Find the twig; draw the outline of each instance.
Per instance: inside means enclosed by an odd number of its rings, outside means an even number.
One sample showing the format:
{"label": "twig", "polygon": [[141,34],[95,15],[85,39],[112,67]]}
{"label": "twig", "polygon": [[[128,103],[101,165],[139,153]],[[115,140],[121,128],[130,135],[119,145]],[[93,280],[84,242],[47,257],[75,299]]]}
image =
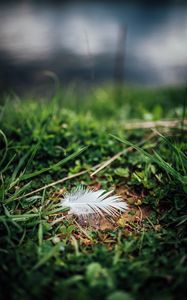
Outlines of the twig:
{"label": "twig", "polygon": [[[149,128],[162,127],[166,127],[173,128],[181,125],[181,121],[179,120],[161,120],[157,121],[153,121],[135,122],[131,122],[124,125],[124,128],[128,130],[135,129],[144,129]],[[187,125],[187,119],[184,119],[183,124],[183,125]]]}
{"label": "twig", "polygon": [[29,196],[36,193],[48,188],[60,183],[62,183],[68,180],[75,178],[84,174],[88,172],[88,170],[84,170],[80,172],[66,177],[51,183],[35,190],[26,194],[16,198],[17,199],[21,199],[25,197]]}
{"label": "twig", "polygon": [[[78,177],[89,172],[90,170],[89,168],[88,170],[84,170],[72,175],[66,177],[58,180],[47,185],[41,187],[33,191],[16,198],[15,200],[24,198],[25,197],[32,195],[43,190],[56,185],[60,183],[62,183],[68,180],[70,180],[74,178]],[[90,169],[94,169],[100,167],[101,163],[93,167]]]}
{"label": "twig", "polygon": [[127,152],[132,151],[133,147],[128,147],[128,148],[118,153],[108,160],[103,163],[101,163],[101,166],[93,172],[90,176],[93,177],[95,175],[110,164],[121,156],[121,155],[126,153]]}
{"label": "twig", "polygon": [[[93,176],[100,171],[106,167],[123,154],[127,152],[132,151],[133,147],[130,147],[118,153],[108,160],[104,162],[100,163],[88,170],[84,170],[75,174],[71,175],[56,181],[44,186],[37,189],[33,191],[16,198],[15,200],[22,199],[22,198],[30,196],[43,190],[56,185],[80,176],[87,173],[91,170],[96,169],[90,176],[92,177]],[[140,144],[143,144],[154,136],[155,136],[155,134],[154,132],[150,134],[147,139],[143,140]]]}
{"label": "twig", "polygon": [[74,221],[74,222],[78,227],[83,234],[89,239],[92,241],[93,239],[87,232],[87,231],[82,228],[84,227],[81,227],[79,223],[75,220]]}
{"label": "twig", "polygon": [[[122,155],[133,150],[134,149],[132,146],[118,153],[108,160],[102,163],[100,167],[93,172],[90,176],[92,177],[102,170],[109,165],[114,161],[120,157]],[[156,135],[155,133],[151,133],[147,138],[147,139],[144,140],[140,143],[138,144],[140,145],[146,142]]]}
{"label": "twig", "polygon": [[142,222],[143,216],[142,210],[138,205],[139,212],[140,210],[140,215],[139,220],[140,218],[140,224]]}
{"label": "twig", "polygon": [[[50,223],[52,224],[50,225],[53,225],[65,219],[65,216],[61,216],[63,217],[58,218]],[[48,220],[48,222],[49,222],[49,221]]]}

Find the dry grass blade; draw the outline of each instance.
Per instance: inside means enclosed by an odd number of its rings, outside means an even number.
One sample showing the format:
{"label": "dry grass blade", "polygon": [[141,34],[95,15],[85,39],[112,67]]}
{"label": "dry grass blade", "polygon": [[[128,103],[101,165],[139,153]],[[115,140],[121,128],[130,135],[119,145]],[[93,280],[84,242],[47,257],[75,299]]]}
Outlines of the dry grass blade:
{"label": "dry grass blade", "polygon": [[[160,120],[158,121],[150,121],[138,122],[134,122],[126,123],[123,127],[126,129],[130,129],[128,130],[135,129],[141,129],[152,128],[161,127],[174,128],[182,125],[180,120]],[[184,125],[187,125],[187,120],[186,118],[183,122]]]}
{"label": "dry grass blade", "polygon": [[[89,170],[84,170],[75,174],[60,179],[42,187],[28,193],[16,198],[15,200],[21,199],[32,195],[39,192],[43,191],[43,190],[54,186],[58,184],[63,183],[67,181],[80,176],[87,173],[91,170],[97,169],[92,173],[91,172],[91,177],[95,175],[109,165],[114,161],[127,152],[132,151],[133,147],[130,147],[126,149],[122,151],[121,151],[108,160],[105,161],[94,166]],[[156,134],[157,133],[153,132],[145,139],[138,145],[140,145],[144,144],[147,141],[153,138]]]}
{"label": "dry grass blade", "polygon": [[[133,150],[133,147],[131,146],[126,149],[118,153],[111,158],[100,164],[99,168],[94,171],[90,176],[92,177],[102,170],[108,166],[114,161],[124,154]],[[144,144],[144,143],[153,138],[156,134],[154,131],[153,133],[152,133],[145,139],[138,145],[140,145]]]}
{"label": "dry grass blade", "polygon": [[44,186],[26,194],[16,198],[17,199],[21,199],[29,196],[44,190],[45,189],[49,188],[50,187],[54,186],[60,183],[62,183],[68,180],[75,178],[84,174],[88,172],[89,171],[85,170],[80,172],[79,172],[75,174],[71,175],[56,181]]}

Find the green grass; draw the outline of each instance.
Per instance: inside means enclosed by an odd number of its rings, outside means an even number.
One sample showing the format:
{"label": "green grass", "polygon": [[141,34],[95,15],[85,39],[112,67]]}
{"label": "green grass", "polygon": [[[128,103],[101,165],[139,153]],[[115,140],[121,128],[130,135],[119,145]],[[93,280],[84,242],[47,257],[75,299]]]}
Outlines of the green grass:
{"label": "green grass", "polygon": [[[186,92],[182,89],[169,89],[151,90],[107,87],[97,88],[87,93],[79,94],[71,87],[58,92],[51,101],[47,100],[19,99],[14,96],[5,97],[2,101],[0,120],[0,178],[1,182],[0,195],[1,199],[0,206],[0,293],[1,299],[86,299],[128,300],[135,299],[186,299],[186,286],[187,266],[186,262],[187,186],[187,148],[186,127],[182,123],[185,116],[184,101]],[[149,210],[149,215],[139,222],[131,221],[118,223],[113,230],[95,230],[91,227],[83,228],[75,222],[66,219],[55,224],[51,222],[56,214],[60,216],[66,211],[59,207],[60,196],[59,191],[63,189],[69,190],[80,184],[84,186],[100,186],[106,189],[128,189],[135,197],[130,196],[128,200],[132,207]],[[181,123],[178,128],[169,130],[161,134],[157,131],[151,140],[146,140],[152,131],[148,129],[125,130],[125,124],[133,119],[148,120],[166,119],[178,119]],[[126,152],[92,178],[90,174],[94,166],[112,157],[130,145],[135,151]],[[87,169],[87,173],[28,196],[26,194],[60,179],[76,174]]]}

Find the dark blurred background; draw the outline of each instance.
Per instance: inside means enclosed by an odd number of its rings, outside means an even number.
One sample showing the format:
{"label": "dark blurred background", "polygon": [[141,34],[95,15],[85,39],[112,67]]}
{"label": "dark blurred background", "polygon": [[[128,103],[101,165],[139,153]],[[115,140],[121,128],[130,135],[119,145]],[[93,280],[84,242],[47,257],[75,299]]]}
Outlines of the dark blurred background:
{"label": "dark blurred background", "polygon": [[51,82],[49,77],[55,79],[65,86],[72,83],[84,86],[99,84],[106,82],[117,82],[145,86],[177,86],[186,84],[187,74],[187,1],[145,1],[132,1],[27,1],[0,1],[0,93],[14,91],[19,94],[46,91],[50,86]]}

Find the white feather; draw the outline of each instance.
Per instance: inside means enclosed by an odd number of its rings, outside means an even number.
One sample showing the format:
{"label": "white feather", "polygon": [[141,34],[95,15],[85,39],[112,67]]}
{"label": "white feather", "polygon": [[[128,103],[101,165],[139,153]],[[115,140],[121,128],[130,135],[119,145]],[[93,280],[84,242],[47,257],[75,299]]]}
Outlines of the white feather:
{"label": "white feather", "polygon": [[100,216],[109,215],[113,217],[118,216],[120,212],[124,212],[128,207],[127,203],[120,197],[116,195],[111,195],[113,191],[107,192],[102,189],[95,191],[82,188],[78,188],[72,192],[65,194],[64,199],[62,199],[61,204],[62,207],[69,207],[69,214],[86,217],[87,215],[91,215],[96,214]]}

